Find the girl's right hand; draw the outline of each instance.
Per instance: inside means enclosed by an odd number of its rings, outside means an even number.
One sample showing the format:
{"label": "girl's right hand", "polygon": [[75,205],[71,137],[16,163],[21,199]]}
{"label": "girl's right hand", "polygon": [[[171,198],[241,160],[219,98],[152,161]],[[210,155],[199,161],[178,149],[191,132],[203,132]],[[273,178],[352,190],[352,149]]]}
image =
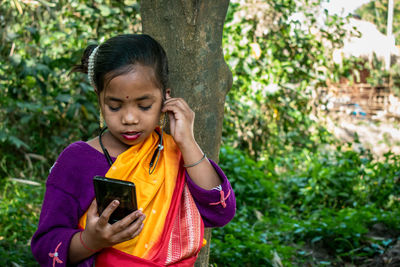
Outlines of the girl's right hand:
{"label": "girl's right hand", "polygon": [[143,222],[146,216],[139,210],[131,213],[121,220],[110,225],[108,222],[111,215],[119,205],[119,201],[115,200],[109,204],[109,206],[104,210],[100,216],[98,216],[96,199],[95,198],[88,209],[86,227],[82,234],[82,238],[85,245],[91,249],[97,251],[103,248],[112,246],[117,244],[134,238],[143,230]]}

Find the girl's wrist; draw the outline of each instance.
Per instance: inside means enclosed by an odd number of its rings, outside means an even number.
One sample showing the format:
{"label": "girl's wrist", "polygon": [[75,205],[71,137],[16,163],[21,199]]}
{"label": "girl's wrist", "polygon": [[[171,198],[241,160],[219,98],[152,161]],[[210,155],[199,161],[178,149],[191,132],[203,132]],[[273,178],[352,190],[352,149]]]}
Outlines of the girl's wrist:
{"label": "girl's wrist", "polygon": [[183,156],[188,153],[190,153],[194,151],[195,150],[200,150],[200,148],[194,138],[189,138],[185,141],[180,142],[176,142]]}
{"label": "girl's wrist", "polygon": [[93,253],[96,253],[102,249],[103,247],[96,246],[92,241],[91,238],[88,237],[87,232],[88,231],[84,230],[79,233],[79,237],[81,245],[87,250]]}
{"label": "girl's wrist", "polygon": [[187,169],[193,167],[194,167],[198,165],[202,162],[207,159],[206,154],[204,153],[201,159],[196,162],[188,164],[184,164],[183,167]]}
{"label": "girl's wrist", "polygon": [[180,152],[181,151],[184,163],[184,165],[188,165],[189,166],[203,158],[205,154],[204,153],[196,142],[190,144],[186,144],[183,148],[180,148]]}

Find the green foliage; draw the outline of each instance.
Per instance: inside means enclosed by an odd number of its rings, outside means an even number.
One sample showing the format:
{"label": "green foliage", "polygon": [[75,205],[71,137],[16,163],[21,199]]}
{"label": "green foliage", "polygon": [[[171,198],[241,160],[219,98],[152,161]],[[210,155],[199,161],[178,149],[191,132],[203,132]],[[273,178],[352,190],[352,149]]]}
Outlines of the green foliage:
{"label": "green foliage", "polygon": [[[351,150],[340,147],[333,151],[293,153],[287,154],[285,159],[281,158],[270,159],[256,162],[238,150],[224,146],[221,150],[220,164],[229,178],[237,198],[237,213],[234,219],[225,227],[213,230],[212,251],[210,261],[216,266],[273,266],[277,254],[284,266],[302,266],[307,263],[320,265],[327,264],[342,264],[346,262],[359,263],[380,253],[386,248],[395,243],[395,239],[387,238],[382,240],[371,235],[371,229],[378,224],[384,225],[391,233],[400,233],[400,228],[396,221],[400,213],[400,204],[398,198],[400,188],[398,166],[400,162],[399,156],[388,153],[382,161],[374,161],[369,154],[359,154]],[[325,259],[314,258],[311,253],[312,249],[314,252],[323,251]],[[296,168],[291,168],[289,163],[295,162]],[[277,172],[277,166],[281,166],[281,171]]]}
{"label": "green foliage", "polygon": [[[357,263],[381,253],[395,243],[396,239],[389,237],[382,239],[373,237],[371,230],[375,224],[382,224],[393,233],[400,233],[400,228],[397,221],[400,215],[398,196],[400,191],[399,174],[399,156],[388,153],[384,160],[378,162],[344,148],[338,149],[328,155],[328,151],[312,153],[290,153],[284,158],[270,158],[256,162],[239,150],[225,145],[221,150],[220,164],[229,178],[237,199],[237,213],[234,219],[224,227],[213,230],[210,261],[214,266],[273,266],[278,257],[285,266],[303,266],[310,263],[319,266],[325,264],[340,264],[351,261]],[[35,266],[29,247],[29,240],[37,225],[41,201],[43,197],[44,185],[39,187],[3,180],[0,213],[1,220],[0,243],[0,265],[7,266],[14,262],[23,266]],[[345,177],[351,186],[344,185],[325,187],[326,181],[313,177],[314,170],[321,170],[321,161],[328,165],[322,177],[338,177],[339,172],[355,174],[351,177]],[[308,188],[311,181],[321,185],[320,195],[323,200],[328,192],[330,196],[329,201],[323,201],[314,195]],[[341,193],[349,188],[353,190],[349,201],[343,201]],[[326,259],[314,258],[310,251],[324,251]],[[334,161],[342,161],[339,171],[334,168]],[[348,206],[340,206],[334,199],[339,199]],[[330,158],[333,163],[327,163],[325,158]],[[301,205],[307,201],[308,205]]]}
{"label": "green foliage", "polygon": [[[0,187],[2,190],[0,197],[0,216],[1,220],[0,225],[0,266],[37,266],[32,255],[30,247],[30,239],[33,233],[36,229],[40,211],[40,205],[43,199],[44,185],[35,186],[17,183],[9,180],[0,180]],[[13,265],[15,263],[20,265]]]}
{"label": "green foliage", "polygon": [[0,186],[2,190],[0,216],[1,220],[0,243],[0,266],[12,266],[14,262],[22,266],[36,266],[30,251],[29,240],[37,226],[43,189],[11,183],[7,178],[14,177],[43,181],[48,176],[48,170],[56,157],[68,143],[78,140],[86,140],[93,136],[98,127],[98,116],[97,99],[88,82],[86,75],[76,74],[68,75],[71,68],[80,61],[81,54],[88,44],[102,42],[104,39],[119,33],[138,32],[140,28],[137,1],[97,1],[64,0],[55,2],[45,1],[4,0],[0,6],[0,61],[6,64],[0,64],[0,151],[2,155],[0,162]]}
{"label": "green foliage", "polygon": [[341,151],[340,145],[335,152],[329,154],[317,152],[317,156],[306,157],[305,162],[298,164],[303,164],[306,168],[300,177],[291,177],[285,181],[289,184],[287,189],[292,195],[292,203],[299,206],[303,210],[312,207],[317,207],[321,206],[330,207],[334,209],[357,205],[358,201],[355,197],[361,181],[354,179],[354,177],[358,177],[362,175],[364,171],[364,162],[371,160],[368,158],[360,158],[359,154],[351,150]]}
{"label": "green foliage", "polygon": [[[315,138],[320,137],[322,142],[326,141],[324,135],[318,136],[321,132],[318,127],[309,116],[313,108],[310,101],[313,92],[319,87],[325,85],[327,79],[335,75],[328,69],[333,66],[331,59],[328,55],[326,47],[336,47],[341,44],[345,31],[340,28],[344,22],[338,16],[327,16],[326,25],[320,31],[319,37],[312,32],[317,26],[315,13],[320,1],[307,1],[303,3],[286,0],[278,1],[251,1],[245,2],[233,1],[229,9],[224,31],[224,44],[225,58],[233,72],[234,84],[226,100],[226,113],[223,131],[224,141],[247,151],[255,158],[305,148],[315,148]],[[295,17],[300,13],[305,18],[301,21]],[[259,17],[260,12],[265,15]]]}
{"label": "green foliage", "polygon": [[45,156],[52,162],[65,145],[70,142],[91,137],[98,127],[97,120],[98,114],[96,97],[89,85],[86,76],[77,74],[68,75],[73,65],[79,63],[83,50],[89,43],[98,42],[118,33],[133,32],[139,30],[138,5],[134,1],[96,1],[92,2],[67,0],[57,2],[5,0],[0,7],[0,37],[2,41],[0,45],[0,61],[8,63],[0,65],[0,119],[0,151],[14,151],[15,153],[6,156],[5,163],[9,168],[0,170],[0,177],[19,176],[12,171],[29,167],[24,159],[29,152]]}
{"label": "green foliage", "polygon": [[[319,1],[308,1],[303,5],[293,1],[255,1],[235,2],[230,6],[225,26],[224,46],[226,59],[234,74],[234,85],[227,97],[223,135],[225,146],[221,151],[221,165],[226,172],[234,188],[238,203],[237,217],[223,228],[214,230],[213,235],[211,262],[217,266],[250,266],[255,265],[272,266],[281,260],[284,266],[301,266],[309,264],[320,266],[362,261],[379,253],[390,244],[389,239],[379,244],[368,235],[375,224],[381,224],[395,231],[399,230],[391,218],[399,215],[398,189],[398,157],[390,153],[381,161],[376,161],[368,151],[354,152],[351,145],[341,145],[320,125],[312,117],[313,104],[310,100],[313,94],[329,80],[337,81],[344,76],[354,81],[359,81],[356,68],[363,69],[366,63],[352,58],[337,66],[328,55],[331,48],[339,47],[346,32],[342,28],[344,20],[336,16],[326,16],[325,26],[319,29],[320,36],[312,35],[312,29],[316,27],[315,14]],[[301,23],[292,18],[298,11],[307,19]],[[260,10],[266,13],[264,17],[258,15]],[[313,257],[320,252],[323,256]]]}
{"label": "green foliage", "polygon": [[[333,65],[330,58],[326,56],[327,49],[341,45],[343,20],[335,16],[327,17],[326,26],[319,29],[319,38],[314,33],[319,0],[294,1],[290,0],[268,1],[249,0],[248,2],[232,1],[226,21],[224,40],[225,57],[234,74],[234,86],[227,99],[220,164],[233,185],[237,201],[237,214],[231,223],[213,231],[210,262],[215,266],[276,266],[281,260],[284,266],[310,266],[343,265],[347,262],[358,263],[379,254],[395,243],[395,237],[399,232],[400,157],[389,152],[381,161],[377,161],[367,152],[355,153],[350,146],[339,145],[322,126],[317,124],[311,115],[315,103],[310,102],[312,93],[329,79],[334,80],[344,73],[352,76],[354,67],[361,62],[349,60],[340,65]],[[59,2],[7,0],[0,5],[0,59],[7,64],[0,64],[0,149],[2,156],[0,163],[0,227],[0,266],[35,266],[28,243],[37,225],[44,185],[38,187],[11,182],[10,177],[31,179],[43,182],[54,159],[64,146],[70,142],[91,137],[97,129],[97,109],[96,98],[84,75],[75,74],[68,76],[70,68],[79,61],[82,51],[89,43],[98,42],[118,33],[139,31],[139,20],[137,1],[97,1],[65,0]],[[378,224],[390,229],[391,237],[378,239],[371,235]],[[295,15],[301,13],[306,19],[300,21]],[[324,252],[324,257],[315,257],[316,252]]]}
{"label": "green foliage", "polygon": [[[210,257],[210,261],[218,266],[272,266],[273,251],[277,250],[285,256],[289,257],[294,249],[287,245],[281,245],[279,241],[269,235],[271,223],[267,219],[267,215],[273,218],[279,216],[280,211],[285,208],[279,201],[279,192],[277,189],[277,177],[274,171],[270,172],[264,172],[267,162],[256,162],[238,150],[228,147],[222,147],[220,157],[220,165],[229,178],[234,190],[237,201],[237,213],[235,217],[229,224],[222,228],[213,230],[213,239],[211,245],[212,253]],[[269,169],[273,169],[273,165],[269,163]]]}

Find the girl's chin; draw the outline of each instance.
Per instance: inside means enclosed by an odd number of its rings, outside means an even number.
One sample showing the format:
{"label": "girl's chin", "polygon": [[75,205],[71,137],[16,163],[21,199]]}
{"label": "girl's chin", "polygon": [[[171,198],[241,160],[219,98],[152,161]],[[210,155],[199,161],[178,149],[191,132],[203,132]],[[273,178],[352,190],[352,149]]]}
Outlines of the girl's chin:
{"label": "girl's chin", "polygon": [[144,140],[138,139],[131,141],[133,140],[127,140],[124,139],[120,140],[120,141],[127,146],[133,146],[141,143]]}
{"label": "girl's chin", "polygon": [[143,142],[146,138],[143,134],[137,138],[126,138],[122,136],[121,135],[120,142],[121,142],[127,146],[132,146],[137,145]]}

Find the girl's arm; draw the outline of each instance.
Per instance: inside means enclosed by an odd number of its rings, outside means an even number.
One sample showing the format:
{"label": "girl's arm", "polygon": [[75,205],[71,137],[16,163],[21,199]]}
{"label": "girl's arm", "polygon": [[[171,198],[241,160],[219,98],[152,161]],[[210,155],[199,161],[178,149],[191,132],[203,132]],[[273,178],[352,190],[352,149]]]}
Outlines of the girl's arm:
{"label": "girl's arm", "polygon": [[[42,207],[42,211],[40,217],[39,226],[32,238],[31,243],[32,253],[40,265],[41,266],[54,266],[55,262],[57,267],[68,266],[68,253],[71,240],[76,233],[80,231],[77,227],[78,215],[80,213],[79,204],[73,197],[64,190],[51,184],[47,185],[46,192]],[[93,258],[88,258],[88,266],[91,265]]]}
{"label": "girl's arm", "polygon": [[[180,98],[171,98],[169,90],[168,89],[165,103],[162,110],[164,112],[168,112],[170,123],[171,133],[181,152],[185,165],[192,165],[200,161],[204,156],[204,154],[195,140],[193,132],[193,128],[195,115],[186,102]],[[194,166],[185,168],[189,175],[194,182],[203,189],[210,190],[220,185],[222,181],[206,157],[202,161]]]}
{"label": "girl's arm", "polygon": [[218,165],[204,158],[204,154],[195,140],[193,132],[194,119],[195,115],[188,105],[183,99],[170,97],[170,90],[167,90],[166,100],[161,112],[168,112],[170,123],[171,133],[182,154],[185,165],[189,165],[191,167],[186,167],[188,187],[194,199],[206,227],[216,227],[225,225],[233,218],[236,208],[236,200],[231,186],[225,175]]}
{"label": "girl's arm", "polygon": [[221,185],[211,190],[206,190],[195,184],[188,174],[186,176],[187,184],[192,196],[203,219],[204,225],[206,227],[220,227],[226,225],[234,217],[236,210],[236,202],[235,195],[230,183],[221,168],[217,164],[210,160],[211,163],[222,181]]}
{"label": "girl's arm", "polygon": [[[42,206],[38,228],[34,234],[31,241],[31,247],[33,255],[41,266],[68,266],[68,254],[70,242],[75,233],[79,232],[78,223],[79,217],[83,212],[81,207],[89,204],[95,194],[86,191],[92,183],[83,179],[75,179],[81,171],[75,163],[81,160],[80,156],[82,151],[79,143],[75,143],[68,146],[61,154],[51,169],[49,176],[46,183],[46,190]],[[93,258],[88,258],[87,261],[88,266],[92,264]],[[76,186],[78,180],[80,184]]]}
{"label": "girl's arm", "polygon": [[185,143],[180,146],[180,148],[185,165],[192,165],[202,160],[201,162],[196,165],[192,167],[187,167],[186,170],[191,179],[199,186],[204,189],[209,190],[221,185],[222,181],[213,167],[207,158],[203,158],[204,154],[196,142],[195,141],[190,143]]}
{"label": "girl's arm", "polygon": [[[110,246],[116,243],[124,241],[129,236],[134,236],[137,230],[131,228],[140,228],[135,222],[130,228],[124,224],[128,225],[139,216],[140,218],[136,221],[139,225],[144,219],[141,214],[132,214],[112,226],[104,221],[108,221],[107,213],[102,217],[97,215],[97,209],[93,203],[86,223],[87,227],[80,237],[82,229],[78,228],[79,219],[90,205],[94,197],[92,179],[94,175],[104,175],[108,168],[108,165],[101,154],[96,152],[92,154],[87,150],[88,145],[82,142],[77,142],[67,147],[61,154],[52,168],[46,184],[46,191],[42,207],[38,228],[32,238],[31,245],[33,255],[41,266],[67,266],[71,262],[75,263],[84,260],[85,266],[92,266],[93,260],[92,254],[97,250],[105,246]],[[101,224],[108,230],[120,226],[116,231],[119,236],[109,235],[111,231],[105,231],[107,237],[113,238],[108,243],[103,241],[104,236],[96,231],[102,228],[92,227]],[[94,167],[93,162],[101,162]],[[104,161],[104,166],[100,163]],[[86,249],[83,244],[87,245]]]}

